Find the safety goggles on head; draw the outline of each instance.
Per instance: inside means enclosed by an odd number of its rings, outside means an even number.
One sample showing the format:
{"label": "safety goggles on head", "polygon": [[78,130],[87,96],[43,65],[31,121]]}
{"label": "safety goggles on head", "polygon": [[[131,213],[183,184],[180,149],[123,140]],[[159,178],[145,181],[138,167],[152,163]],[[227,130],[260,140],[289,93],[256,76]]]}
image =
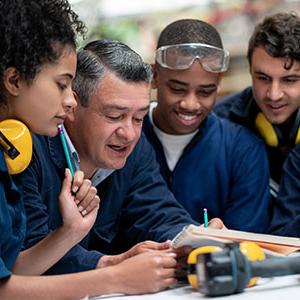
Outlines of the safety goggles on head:
{"label": "safety goggles on head", "polygon": [[215,47],[210,45],[199,43],[187,43],[183,44],[178,44],[166,46],[161,47],[156,50],[156,62],[163,67],[171,69],[182,70],[190,68],[195,60],[198,59],[205,70],[209,72],[223,72],[227,70],[229,62],[229,52],[223,49]]}

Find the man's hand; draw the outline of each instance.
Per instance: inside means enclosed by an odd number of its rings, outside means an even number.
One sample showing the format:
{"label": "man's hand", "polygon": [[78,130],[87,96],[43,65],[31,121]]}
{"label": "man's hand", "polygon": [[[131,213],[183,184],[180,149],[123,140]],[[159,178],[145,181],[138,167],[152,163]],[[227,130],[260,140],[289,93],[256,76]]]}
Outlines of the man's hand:
{"label": "man's hand", "polygon": [[[227,229],[227,228],[224,224],[222,220],[218,218],[214,218],[210,220],[208,224],[208,227],[214,229]],[[203,226],[202,224],[201,226]]]}
{"label": "man's hand", "polygon": [[127,259],[145,252],[157,252],[174,253],[175,255],[175,250],[172,249],[170,245],[170,241],[168,241],[160,243],[152,241],[145,241],[137,244],[124,253],[117,255],[108,255],[104,256],[100,259],[98,263],[97,268],[100,268],[109,266],[121,263],[122,262]]}

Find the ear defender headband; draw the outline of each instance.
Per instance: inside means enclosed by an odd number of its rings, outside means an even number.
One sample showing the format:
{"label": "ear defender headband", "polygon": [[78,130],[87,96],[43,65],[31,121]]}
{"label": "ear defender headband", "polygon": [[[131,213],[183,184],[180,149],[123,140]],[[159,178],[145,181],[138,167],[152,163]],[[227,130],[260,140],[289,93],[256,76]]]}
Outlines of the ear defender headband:
{"label": "ear defender headband", "polygon": [[0,148],[4,153],[4,155],[9,172],[12,175],[20,173],[25,170],[28,166],[31,160],[32,154],[32,138],[29,130],[24,123],[17,120],[11,119],[0,122]]}
{"label": "ear defender headband", "polygon": [[[272,147],[276,147],[280,146],[280,142],[284,139],[279,129],[277,128],[268,121],[262,112],[259,112],[255,120],[255,125],[260,135],[264,140],[267,145]],[[289,140],[294,144],[299,144],[300,142],[300,110],[298,110],[293,126],[291,130]]]}

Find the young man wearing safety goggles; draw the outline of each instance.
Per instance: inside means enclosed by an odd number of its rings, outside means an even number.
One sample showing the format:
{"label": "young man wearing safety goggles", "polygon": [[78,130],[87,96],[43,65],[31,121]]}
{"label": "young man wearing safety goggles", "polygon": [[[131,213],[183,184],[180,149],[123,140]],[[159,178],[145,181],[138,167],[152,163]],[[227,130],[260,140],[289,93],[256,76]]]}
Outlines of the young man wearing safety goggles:
{"label": "young man wearing safety goggles", "polygon": [[249,41],[247,54],[253,85],[238,93],[227,97],[216,106],[215,111],[218,115],[246,127],[263,139],[267,149],[271,179],[270,188],[273,197],[271,207],[273,216],[271,224],[270,232],[274,234],[293,236],[299,237],[300,223],[300,207],[299,203],[300,187],[300,167],[298,163],[300,155],[300,146],[296,147],[294,151],[290,152],[300,141],[300,31],[300,18],[294,13],[279,13],[267,17],[257,25]]}
{"label": "young man wearing safety goggles", "polygon": [[228,67],[229,55],[227,51],[223,49],[221,38],[215,28],[208,24],[199,20],[187,19],[174,22],[167,26],[161,33],[158,41],[155,64],[153,65],[154,77],[152,85],[157,91],[157,102],[152,105],[149,115],[145,120],[143,129],[148,139],[154,147],[161,168],[161,172],[178,201],[187,209],[195,220],[203,222],[203,209],[207,207],[209,218],[220,218],[228,228],[257,232],[266,232],[269,223],[268,216],[269,193],[268,188],[269,177],[267,159],[263,144],[259,139],[242,127],[218,118],[212,111],[215,102],[222,74]]}

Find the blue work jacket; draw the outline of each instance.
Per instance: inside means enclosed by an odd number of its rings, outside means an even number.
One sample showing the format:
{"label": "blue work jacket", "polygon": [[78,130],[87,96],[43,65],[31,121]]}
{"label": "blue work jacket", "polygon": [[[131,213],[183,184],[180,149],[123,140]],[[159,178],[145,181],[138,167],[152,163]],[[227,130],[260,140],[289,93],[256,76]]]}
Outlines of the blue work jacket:
{"label": "blue work jacket", "polygon": [[162,146],[154,131],[148,116],[143,124],[143,130],[155,150],[162,174],[175,197],[190,213],[195,220],[203,223],[203,208],[207,208],[209,218],[217,217],[222,219],[228,228],[255,232],[265,232],[269,224],[268,208],[270,195],[268,188],[269,176],[267,158],[262,142],[246,129],[223,119],[219,119],[214,113],[210,113],[201,125],[198,132],[184,150],[173,171],[169,170]]}
{"label": "blue work jacket", "polygon": [[6,278],[11,274],[11,270],[22,248],[25,236],[26,227],[25,212],[22,200],[22,195],[13,181],[8,171],[2,151],[0,151],[0,280]]}
{"label": "blue work jacket", "polygon": [[[252,89],[253,88],[249,87],[240,92],[226,97],[217,102],[214,111],[220,117],[228,119],[233,122],[242,125],[250,130],[259,137],[260,137],[256,129],[255,124],[255,120],[257,115],[260,110],[257,105],[254,99]],[[280,147],[272,147],[265,145],[267,152],[269,164],[270,176],[274,182],[278,185],[280,184],[283,163],[287,156],[288,152],[285,149],[288,147],[284,147],[284,152]]]}
{"label": "blue work jacket", "polygon": [[283,172],[281,180],[280,189],[277,198],[273,202],[273,217],[271,222],[270,233],[278,235],[300,237],[300,167],[300,145],[297,145],[289,154],[283,166]]}
{"label": "blue work jacket", "polygon": [[[163,241],[173,238],[186,224],[195,223],[185,210],[174,198],[160,174],[153,149],[143,135],[139,141],[122,169],[115,171],[97,186],[98,194],[101,200],[101,204],[96,221],[90,233],[81,243],[70,250],[48,273],[55,274],[82,271],[95,268],[101,255],[121,253],[137,243],[146,240]],[[26,247],[31,246],[49,234],[50,231],[60,226],[62,221],[58,205],[58,196],[60,191],[66,165],[63,150],[60,143],[59,137],[50,138],[39,136],[33,136],[34,148],[33,159],[28,169],[18,178],[23,187],[24,193],[24,201],[28,220],[27,224]]]}

